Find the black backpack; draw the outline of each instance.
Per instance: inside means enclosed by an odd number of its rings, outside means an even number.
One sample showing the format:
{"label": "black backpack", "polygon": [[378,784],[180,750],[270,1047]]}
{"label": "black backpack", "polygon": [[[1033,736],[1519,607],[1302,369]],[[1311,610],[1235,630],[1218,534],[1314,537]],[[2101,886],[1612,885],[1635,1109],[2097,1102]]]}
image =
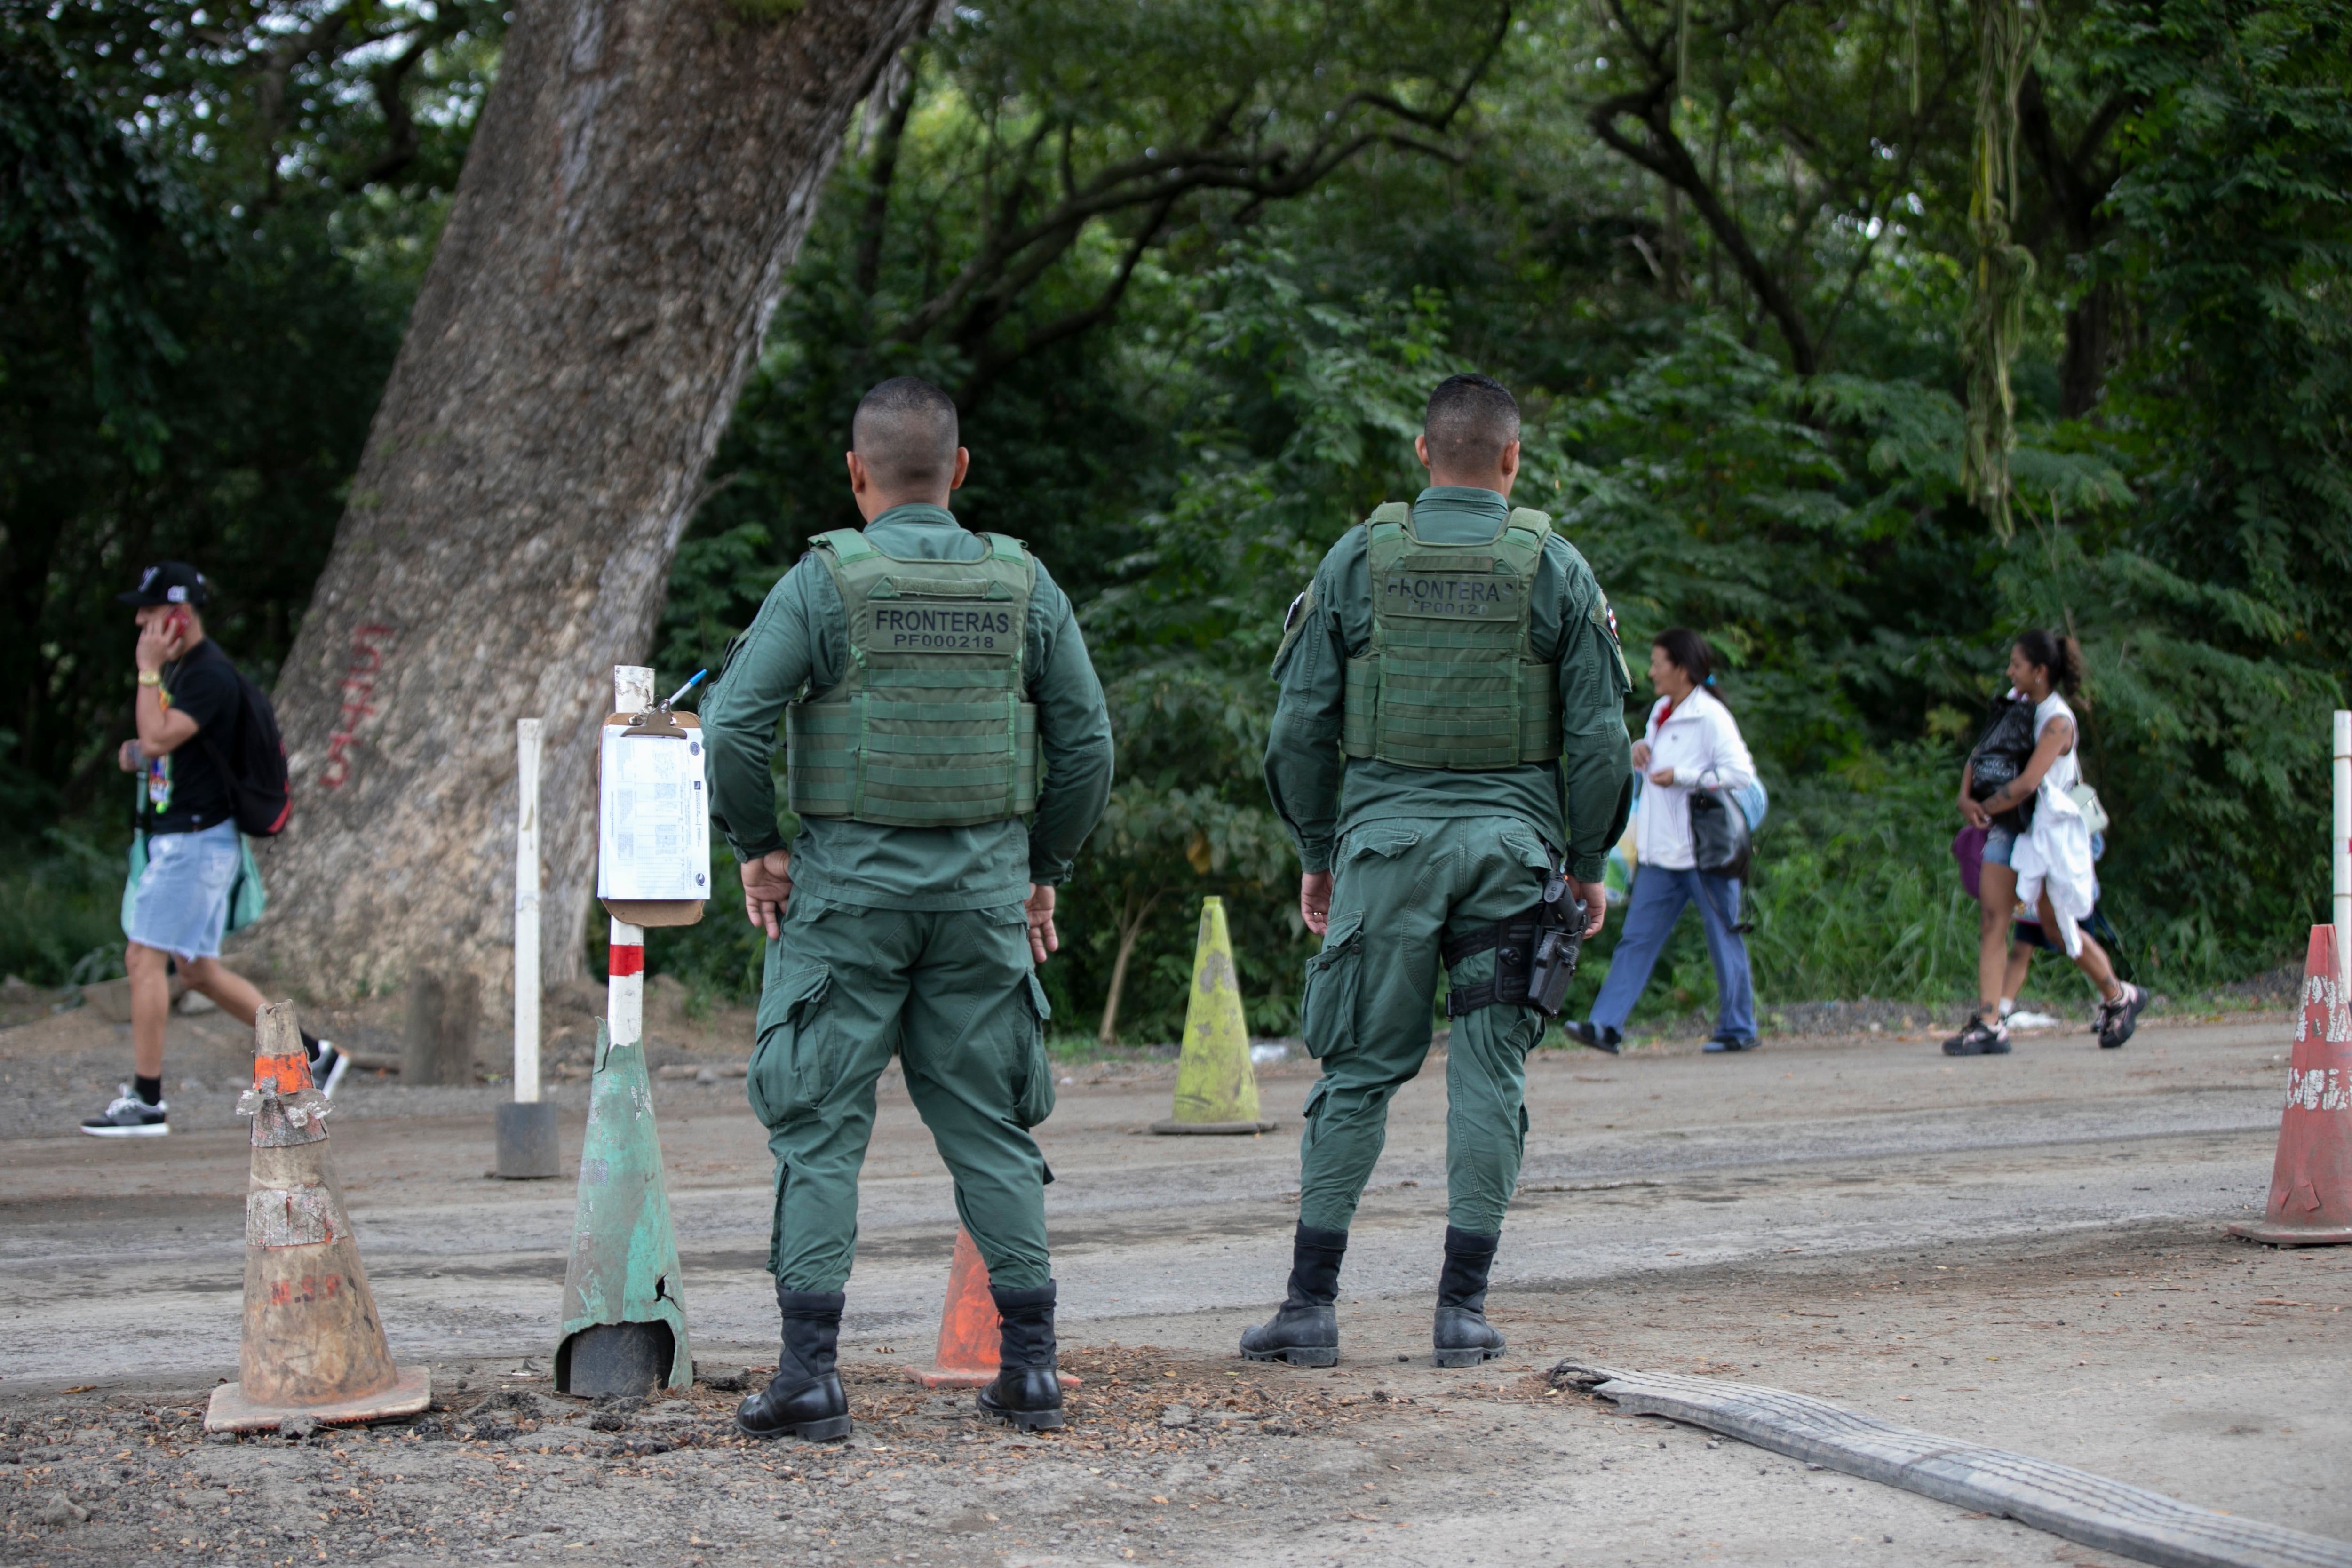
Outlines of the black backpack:
{"label": "black backpack", "polygon": [[[2020,776],[2036,747],[2034,723],[2036,706],[2031,700],[2004,698],[1996,701],[1990,717],[1969,757],[1974,771],[1971,775],[1971,798],[1982,803]],[[1996,820],[1997,825],[2021,832],[2030,829],[2033,801],[2030,798]]]}
{"label": "black backpack", "polygon": [[226,781],[235,818],[242,834],[257,837],[275,837],[286,827],[291,810],[290,773],[279,729],[268,697],[240,670],[236,671],[240,693],[230,754],[225,755],[209,729],[198,729],[197,737],[214,765]]}

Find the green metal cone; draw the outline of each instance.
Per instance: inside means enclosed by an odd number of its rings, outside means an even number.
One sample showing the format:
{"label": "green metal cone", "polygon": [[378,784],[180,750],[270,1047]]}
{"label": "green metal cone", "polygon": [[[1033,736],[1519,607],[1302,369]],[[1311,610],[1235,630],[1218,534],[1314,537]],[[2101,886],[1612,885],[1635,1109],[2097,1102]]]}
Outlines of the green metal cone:
{"label": "green metal cone", "polygon": [[675,1347],[667,1387],[688,1387],[692,1382],[692,1360],[682,1302],[680,1267],[667,1197],[648,1074],[641,1044],[611,1045],[605,1021],[599,1020],[591,1100],[581,1164],[575,1227],[565,1286],[562,1323],[556,1352],[559,1373],[568,1368],[565,1348],[573,1336],[598,1324],[666,1323]]}
{"label": "green metal cone", "polygon": [[1250,1056],[1246,1026],[1222,898],[1209,897],[1203,901],[1174,1101],[1173,1121],[1179,1124],[1226,1124],[1256,1122],[1260,1117],[1259,1096]]}

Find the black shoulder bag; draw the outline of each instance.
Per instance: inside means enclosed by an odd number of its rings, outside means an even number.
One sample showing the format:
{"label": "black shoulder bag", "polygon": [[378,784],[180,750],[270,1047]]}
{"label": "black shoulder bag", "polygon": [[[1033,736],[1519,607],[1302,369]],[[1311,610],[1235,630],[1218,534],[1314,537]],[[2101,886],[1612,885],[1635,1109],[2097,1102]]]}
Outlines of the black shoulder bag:
{"label": "black shoulder bag", "polygon": [[1749,872],[1753,848],[1752,835],[1745,812],[1724,787],[1700,784],[1691,788],[1688,810],[1696,868],[1702,874],[1744,879]]}

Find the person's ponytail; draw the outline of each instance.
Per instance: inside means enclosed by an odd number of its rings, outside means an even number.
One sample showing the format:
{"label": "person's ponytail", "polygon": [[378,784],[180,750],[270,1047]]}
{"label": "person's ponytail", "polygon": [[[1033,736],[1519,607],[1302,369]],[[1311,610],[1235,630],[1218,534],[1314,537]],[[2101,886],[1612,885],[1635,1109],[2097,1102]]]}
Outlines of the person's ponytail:
{"label": "person's ponytail", "polygon": [[2076,638],[2060,632],[2033,628],[2022,633],[2015,640],[2015,646],[2030,664],[2047,669],[2053,689],[2071,699],[2075,698],[2084,679],[2084,657]]}

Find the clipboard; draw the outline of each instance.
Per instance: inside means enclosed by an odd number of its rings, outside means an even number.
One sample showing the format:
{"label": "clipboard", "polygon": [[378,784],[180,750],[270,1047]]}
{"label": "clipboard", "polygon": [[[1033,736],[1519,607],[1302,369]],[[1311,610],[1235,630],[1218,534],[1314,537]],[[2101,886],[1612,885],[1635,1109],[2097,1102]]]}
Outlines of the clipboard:
{"label": "clipboard", "polygon": [[[685,927],[700,922],[707,900],[698,899],[653,900],[600,898],[599,901],[613,920],[644,928]],[[700,728],[698,717],[691,713],[673,713],[665,707],[640,713],[611,712],[599,726],[598,767],[600,813],[604,729],[618,726],[629,730],[623,742],[638,737],[685,738]]]}

